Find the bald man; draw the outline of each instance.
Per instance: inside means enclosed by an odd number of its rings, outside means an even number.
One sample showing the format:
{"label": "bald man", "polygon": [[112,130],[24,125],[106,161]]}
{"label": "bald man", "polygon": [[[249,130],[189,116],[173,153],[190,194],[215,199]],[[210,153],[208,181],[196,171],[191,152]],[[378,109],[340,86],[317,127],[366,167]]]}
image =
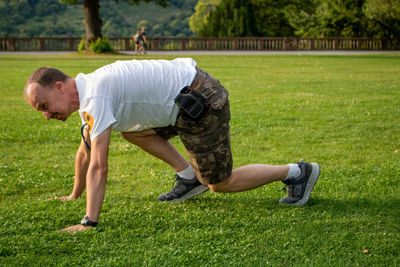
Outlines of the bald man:
{"label": "bald man", "polygon": [[[198,67],[195,61],[189,58],[179,58],[171,61],[163,60],[139,60],[119,61],[105,66],[89,74],[81,74],[73,78],[54,68],[38,68],[28,80],[25,87],[25,97],[28,103],[48,120],[53,119],[64,121],[75,111],[79,112],[82,122],[82,140],[77,153],[75,163],[75,183],[71,194],[60,199],[69,200],[78,198],[86,188],[87,192],[86,213],[79,224],[64,229],[70,232],[81,231],[97,225],[104,197],[108,166],[108,156],[111,131],[119,131],[126,140],[165,162],[175,170],[177,183],[171,191],[159,196],[158,201],[183,201],[203,193],[209,189],[215,192],[239,192],[253,189],[272,182],[281,181],[288,186],[288,195],[278,201],[279,203],[300,206],[307,202],[320,173],[319,164],[301,161],[296,164],[278,165],[252,164],[233,169],[229,129],[230,112],[229,108],[228,91],[212,76]],[[190,163],[180,154],[168,139],[178,135],[182,141],[189,157]]]}

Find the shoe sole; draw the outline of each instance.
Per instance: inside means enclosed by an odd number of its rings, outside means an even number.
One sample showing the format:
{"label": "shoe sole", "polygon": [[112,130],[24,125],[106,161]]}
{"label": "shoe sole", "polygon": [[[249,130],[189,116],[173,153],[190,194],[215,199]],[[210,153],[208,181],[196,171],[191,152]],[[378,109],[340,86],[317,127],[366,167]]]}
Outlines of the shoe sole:
{"label": "shoe sole", "polygon": [[292,204],[292,205],[299,206],[303,205],[307,203],[310,197],[311,191],[312,193],[313,188],[317,181],[319,177],[320,173],[320,166],[316,163],[311,163],[312,167],[313,166],[311,174],[306,186],[306,188],[302,199],[301,199],[297,202]]}
{"label": "shoe sole", "polygon": [[172,200],[166,202],[182,202],[189,199],[199,195],[209,190],[209,187],[205,185],[200,185],[195,188],[191,190],[191,191],[179,198],[176,198]]}

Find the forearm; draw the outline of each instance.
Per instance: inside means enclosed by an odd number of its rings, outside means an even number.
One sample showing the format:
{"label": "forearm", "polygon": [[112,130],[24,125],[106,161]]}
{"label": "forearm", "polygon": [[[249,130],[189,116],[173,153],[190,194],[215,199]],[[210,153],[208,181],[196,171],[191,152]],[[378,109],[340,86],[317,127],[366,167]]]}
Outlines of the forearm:
{"label": "forearm", "polygon": [[111,131],[111,126],[95,138],[95,139],[92,143],[90,154],[90,163],[88,167],[86,178],[87,201],[86,202],[86,214],[91,221],[97,222],[100,212],[103,203],[106,185],[107,174],[108,168],[108,155],[110,135]]}
{"label": "forearm", "polygon": [[86,214],[91,221],[97,222],[103,202],[105,193],[107,174],[107,167],[95,166],[90,167],[88,172],[86,181],[87,191]]}
{"label": "forearm", "polygon": [[86,186],[86,177],[90,160],[90,155],[88,152],[84,151],[80,148],[76,156],[75,167],[75,180],[73,188],[71,195],[74,198],[79,198],[82,194]]}
{"label": "forearm", "polygon": [[87,157],[78,154],[76,157],[75,166],[75,181],[74,186],[72,190],[71,196],[75,198],[76,198],[80,197],[85,189],[86,185],[86,175],[88,170],[90,159]]}

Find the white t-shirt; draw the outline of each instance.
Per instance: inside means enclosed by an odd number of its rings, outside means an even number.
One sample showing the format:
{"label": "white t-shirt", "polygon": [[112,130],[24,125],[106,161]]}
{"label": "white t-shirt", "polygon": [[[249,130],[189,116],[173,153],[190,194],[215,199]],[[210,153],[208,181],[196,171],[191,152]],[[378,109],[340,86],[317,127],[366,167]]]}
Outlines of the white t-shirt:
{"label": "white t-shirt", "polygon": [[80,106],[79,111],[83,124],[87,123],[92,141],[108,127],[112,126],[112,130],[123,132],[132,132],[167,126],[175,124],[179,108],[174,104],[174,99],[182,88],[191,84],[196,74],[196,62],[190,58],[178,58],[172,61],[162,60],[139,60],[119,61],[105,66],[89,74],[78,74],[75,80],[79,96]]}

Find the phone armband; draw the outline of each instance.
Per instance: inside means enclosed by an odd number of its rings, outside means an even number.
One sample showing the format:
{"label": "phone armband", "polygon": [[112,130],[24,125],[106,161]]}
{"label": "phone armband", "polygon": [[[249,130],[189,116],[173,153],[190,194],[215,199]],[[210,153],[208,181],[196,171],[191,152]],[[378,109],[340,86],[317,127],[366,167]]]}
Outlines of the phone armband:
{"label": "phone armband", "polygon": [[195,120],[200,120],[208,110],[210,106],[210,104],[205,97],[198,92],[194,90],[191,87],[187,86],[180,90],[180,92],[174,101],[180,108],[190,119]]}

